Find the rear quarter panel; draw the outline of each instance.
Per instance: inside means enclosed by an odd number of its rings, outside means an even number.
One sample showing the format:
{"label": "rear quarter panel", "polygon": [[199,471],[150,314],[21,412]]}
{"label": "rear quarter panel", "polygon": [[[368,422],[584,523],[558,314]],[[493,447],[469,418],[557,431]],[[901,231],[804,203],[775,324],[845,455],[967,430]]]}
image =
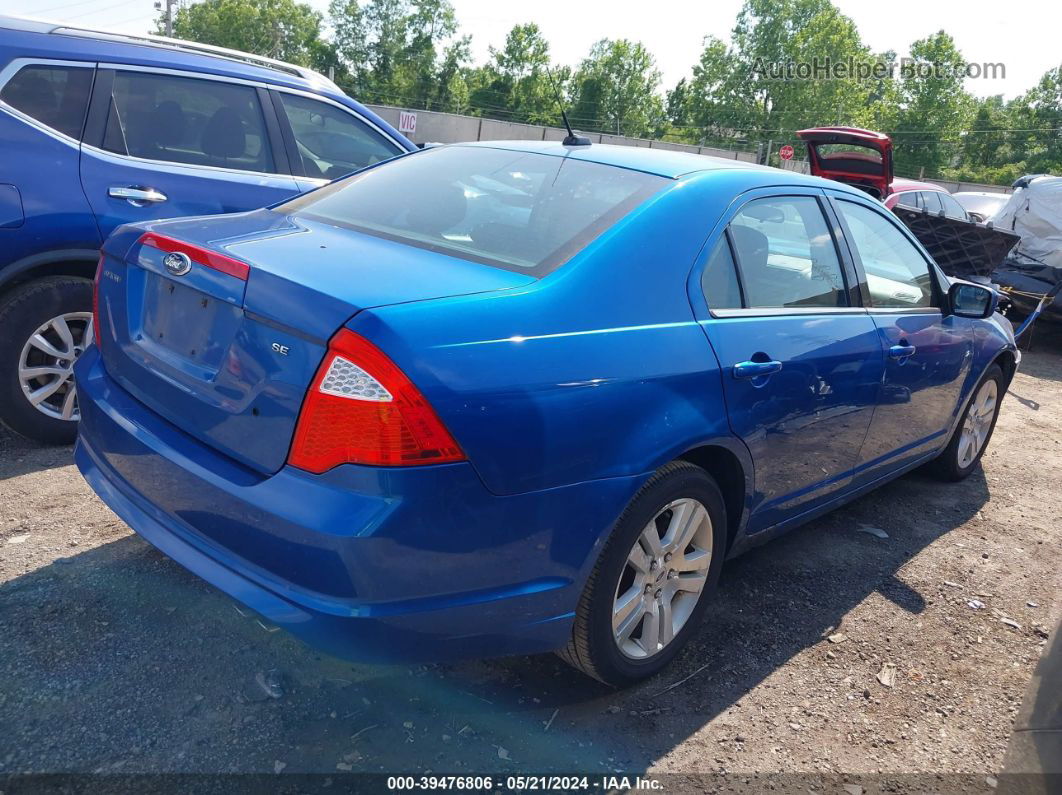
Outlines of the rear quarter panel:
{"label": "rear quarter panel", "polygon": [[590,245],[566,265],[531,286],[492,294],[394,306],[360,313],[348,325],[379,344],[425,393],[494,494],[513,494],[604,478],[646,474],[698,444],[714,442],[731,447],[745,460],[748,454],[729,432],[721,395],[719,366],[692,313],[686,293],[686,278],[697,254],[728,196],[718,197],[673,183]]}
{"label": "rear quarter panel", "polygon": [[[6,104],[0,103],[0,185],[6,185],[5,222],[0,224],[0,283],[13,276],[28,259],[53,251],[82,251],[99,248],[100,236],[80,183],[79,172],[79,147],[76,141],[58,133],[47,131]],[[39,35],[0,30],[0,74],[5,82],[10,76],[13,59],[46,57],[78,61],[77,56],[63,56],[40,46]]]}

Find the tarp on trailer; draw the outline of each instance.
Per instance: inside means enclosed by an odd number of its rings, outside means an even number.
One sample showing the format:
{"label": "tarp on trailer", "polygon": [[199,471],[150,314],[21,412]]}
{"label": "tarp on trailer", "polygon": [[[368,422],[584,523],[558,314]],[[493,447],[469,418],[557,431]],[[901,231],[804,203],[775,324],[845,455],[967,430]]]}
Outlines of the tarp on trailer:
{"label": "tarp on trailer", "polygon": [[1007,202],[992,219],[997,228],[1013,231],[1021,237],[1020,252],[1044,265],[1062,268],[1062,177],[1039,176],[1032,178],[1024,178],[1017,183],[1015,191]]}

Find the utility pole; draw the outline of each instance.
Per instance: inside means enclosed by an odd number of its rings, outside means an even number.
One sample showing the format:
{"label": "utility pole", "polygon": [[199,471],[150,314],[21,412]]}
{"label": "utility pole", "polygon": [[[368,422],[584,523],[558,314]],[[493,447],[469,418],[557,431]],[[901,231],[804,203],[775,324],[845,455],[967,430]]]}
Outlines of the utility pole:
{"label": "utility pole", "polygon": [[[179,0],[165,0],[166,9],[165,10],[165,34],[168,38],[173,36],[173,11]],[[163,0],[155,0],[154,7],[157,11],[162,11],[162,4]]]}

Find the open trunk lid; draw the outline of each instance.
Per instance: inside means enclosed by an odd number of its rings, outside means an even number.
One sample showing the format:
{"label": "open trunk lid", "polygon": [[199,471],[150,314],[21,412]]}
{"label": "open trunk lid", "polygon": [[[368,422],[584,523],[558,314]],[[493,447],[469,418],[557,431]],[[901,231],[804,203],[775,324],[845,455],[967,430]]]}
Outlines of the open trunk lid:
{"label": "open trunk lid", "polygon": [[894,176],[893,171],[892,144],[890,138],[882,133],[851,127],[821,127],[798,131],[797,136],[806,143],[811,174],[849,184],[872,193],[876,198],[883,199],[889,195]]}
{"label": "open trunk lid", "polygon": [[272,473],[283,467],[305,392],[327,349],[327,340],[358,311],[372,307],[513,288],[535,282],[531,277],[378,238],[263,210],[234,216],[166,221],[143,228],[125,227],[107,242],[99,283],[100,347],[107,372],[128,392],[178,428],[261,473]]}

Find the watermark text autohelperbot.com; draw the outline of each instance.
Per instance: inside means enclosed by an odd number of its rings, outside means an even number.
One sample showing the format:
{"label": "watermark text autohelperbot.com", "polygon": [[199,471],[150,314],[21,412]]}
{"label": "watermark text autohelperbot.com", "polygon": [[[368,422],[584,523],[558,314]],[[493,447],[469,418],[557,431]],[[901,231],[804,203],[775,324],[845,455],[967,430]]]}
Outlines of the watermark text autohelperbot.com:
{"label": "watermark text autohelperbot.com", "polygon": [[903,58],[892,61],[856,59],[852,57],[839,59],[816,57],[805,61],[770,62],[760,57],[753,64],[749,76],[761,79],[780,80],[867,79],[951,79],[955,77],[974,79],[1006,79],[1006,66],[1002,63],[937,63],[908,58]]}

